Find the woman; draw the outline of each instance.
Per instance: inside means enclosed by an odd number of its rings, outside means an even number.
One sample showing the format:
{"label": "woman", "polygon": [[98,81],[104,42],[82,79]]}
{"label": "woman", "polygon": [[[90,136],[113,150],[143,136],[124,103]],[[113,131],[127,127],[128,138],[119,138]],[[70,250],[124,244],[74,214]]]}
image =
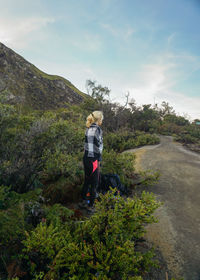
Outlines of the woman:
{"label": "woman", "polygon": [[[103,119],[103,113],[100,111],[95,111],[87,117],[86,125],[87,129],[86,130],[85,136],[84,155],[83,160],[85,176],[84,184],[82,189],[82,193],[81,193],[83,201],[82,205],[84,206],[88,205],[89,206],[88,210],[92,209],[96,195],[97,190],[99,181],[99,169],[103,147],[103,142],[102,131],[100,127],[102,123]],[[90,196],[87,196],[89,192]],[[86,202],[89,201],[89,204]]]}

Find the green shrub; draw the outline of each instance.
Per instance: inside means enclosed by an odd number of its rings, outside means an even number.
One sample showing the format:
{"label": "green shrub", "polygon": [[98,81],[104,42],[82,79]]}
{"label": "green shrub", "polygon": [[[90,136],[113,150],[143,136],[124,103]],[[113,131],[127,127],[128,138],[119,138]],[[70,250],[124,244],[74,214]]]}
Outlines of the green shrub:
{"label": "green shrub", "polygon": [[83,177],[82,179],[77,177],[77,180],[71,180],[71,178],[60,177],[56,182],[48,183],[43,189],[43,194],[49,204],[60,203],[65,205],[71,203],[78,202],[80,198],[81,186],[83,182]]}
{"label": "green shrub", "polygon": [[11,185],[13,190],[20,193],[24,193],[34,188],[34,186],[39,180],[40,176],[44,173],[49,177],[66,175],[67,171],[71,175],[72,167],[69,171],[69,161],[74,161],[75,156],[76,155],[83,151],[84,131],[80,126],[79,121],[77,124],[67,120],[57,119],[56,114],[48,114],[38,117],[30,115],[27,116],[23,115],[16,116],[16,120],[12,121],[10,113],[7,117],[7,113],[3,111],[5,113],[2,123],[0,122],[1,135],[0,148],[0,184]]}
{"label": "green shrub", "polygon": [[54,227],[58,226],[62,226],[63,223],[63,226],[66,222],[70,223],[70,221],[73,215],[74,215],[74,211],[71,210],[67,208],[60,204],[54,204],[53,206],[49,207],[47,207],[45,212],[46,216],[46,220],[47,224],[51,224],[55,226]]}
{"label": "green shrub", "polygon": [[142,252],[136,252],[135,247],[138,241],[144,234],[145,230],[144,228],[145,224],[157,221],[152,215],[159,206],[152,194],[144,193],[139,197],[125,199],[119,196],[113,195],[117,190],[113,190],[104,195],[100,195],[100,201],[96,201],[96,211],[92,217],[81,222],[65,223],[65,226],[42,223],[33,231],[29,234],[23,242],[24,246],[24,258],[30,260],[29,274],[35,277],[44,271],[44,279],[78,279],[96,279],[100,280],[111,279],[142,279],[142,275],[154,264],[152,260],[154,254],[152,251]]}
{"label": "green shrub", "polygon": [[59,120],[53,123],[52,124],[48,132],[48,136],[50,141],[54,141],[55,144],[63,150],[63,152],[71,154],[71,153],[75,153],[83,150],[84,134],[84,130],[83,128],[81,129],[80,125],[73,122],[74,121],[69,121],[60,119]]}
{"label": "green shrub", "polygon": [[[49,123],[47,122],[38,121],[33,123],[29,130],[22,130],[17,127],[12,128],[13,136],[10,141],[4,141],[2,145],[4,150],[0,160],[1,165],[0,172],[0,183],[3,184],[12,186],[12,189],[19,193],[24,193],[32,189],[40,171],[42,170],[43,163],[42,159],[42,155],[44,151],[48,146],[47,139],[45,139],[45,135],[49,127]],[[6,134],[6,131],[3,132]]]}
{"label": "green shrub", "polygon": [[71,182],[77,181],[78,178],[83,176],[83,168],[82,163],[80,160],[80,156],[79,154],[75,154],[63,153],[61,149],[56,149],[56,151],[52,153],[50,151],[46,151],[44,158],[45,157],[46,158],[45,163],[43,170],[40,175],[40,178],[44,181],[54,181],[63,176],[70,179]]}
{"label": "green shrub", "polygon": [[160,175],[159,171],[155,171],[148,169],[144,171],[140,171],[139,173],[142,181],[142,185],[145,186],[152,186],[156,184],[158,182]]}
{"label": "green shrub", "polygon": [[118,134],[116,133],[108,133],[104,138],[104,145],[107,150],[113,150],[118,152],[122,152],[124,149],[125,141],[123,135],[119,133]]}
{"label": "green shrub", "polygon": [[188,133],[193,137],[196,138],[197,141],[200,141],[200,126],[195,125],[191,125],[191,126],[187,128]]}
{"label": "green shrub", "polygon": [[120,154],[112,150],[108,152],[109,151],[104,150],[103,153],[102,172],[102,173],[106,174],[107,173],[118,174],[123,185],[129,186],[132,184],[132,180],[134,177],[134,169],[135,155],[132,153],[124,153]]}
{"label": "green shrub", "polygon": [[188,144],[196,143],[197,141],[197,139],[191,135],[189,134],[183,134],[179,135],[178,139],[183,143]]}
{"label": "green shrub", "polygon": [[[25,232],[33,229],[42,219],[44,212],[40,203],[39,202],[40,198],[41,190],[38,189],[34,191],[29,192],[25,194],[19,194],[13,191],[8,187],[4,186],[0,186],[0,249],[1,259],[0,257],[1,276],[9,274],[12,275],[11,272],[14,269],[13,264],[18,264],[19,257],[22,247],[21,241],[26,237]],[[1,279],[8,279],[6,277]],[[17,270],[18,265],[16,265]]]}
{"label": "green shrub", "polygon": [[22,203],[18,203],[20,204],[15,205],[15,207],[0,211],[0,247],[4,245],[5,246],[7,246],[16,242],[24,238],[25,228],[25,221],[24,204]]}
{"label": "green shrub", "polygon": [[184,129],[184,127],[180,126],[176,125],[178,124],[172,123],[163,123],[159,128],[159,133],[166,135],[170,135],[174,133],[177,134],[181,133]]}
{"label": "green shrub", "polygon": [[142,132],[138,132],[138,131],[134,133],[123,131],[125,132],[112,133],[108,133],[104,138],[104,143],[105,149],[109,150],[113,150],[117,152],[121,152],[128,149],[132,149],[141,146],[145,145],[156,144],[160,142],[159,137],[153,134],[150,134]]}
{"label": "green shrub", "polygon": [[10,188],[5,186],[0,186],[0,247],[3,246],[18,244],[25,236],[25,231],[32,228],[31,222],[30,224],[28,220],[30,214],[33,210],[34,205],[38,202],[40,194],[41,194],[41,190],[38,189],[25,194],[21,195],[13,191],[10,191]]}
{"label": "green shrub", "polygon": [[159,137],[153,134],[146,134],[142,135],[139,135],[136,140],[137,142],[137,146],[149,145],[158,144],[160,141]]}

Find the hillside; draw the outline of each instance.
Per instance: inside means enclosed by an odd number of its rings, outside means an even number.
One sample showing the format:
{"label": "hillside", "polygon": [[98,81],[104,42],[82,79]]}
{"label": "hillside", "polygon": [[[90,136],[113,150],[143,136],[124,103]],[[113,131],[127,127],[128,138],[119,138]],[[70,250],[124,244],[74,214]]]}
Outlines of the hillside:
{"label": "hillside", "polygon": [[47,74],[41,71],[36,67],[32,64],[27,61],[22,57],[1,43],[0,44],[0,94],[2,99],[3,97],[4,102],[12,104],[22,104],[28,107],[35,109],[55,109],[60,107],[64,107],[66,103],[73,104],[80,104],[84,99],[87,95],[81,92],[67,80],[61,77]]}
{"label": "hillside", "polygon": [[[149,193],[153,185],[160,183],[158,169],[151,170],[154,157],[150,156],[145,162],[149,168],[142,171],[140,175],[136,174],[139,161],[133,152],[123,153],[123,151],[147,145],[157,144],[160,140],[154,133],[174,136],[179,141],[185,144],[200,144],[200,128],[195,122],[191,123],[183,117],[176,115],[171,106],[164,101],[160,107],[147,104],[138,107],[134,102],[124,106],[109,102],[106,98],[109,94],[109,89],[89,80],[90,97],[80,92],[69,82],[61,77],[48,75],[44,73],[15,53],[1,44],[0,49],[0,238],[0,279],[20,280],[35,279],[90,279],[133,280],[164,279],[169,269],[159,250],[152,251],[152,244],[146,241],[143,235],[147,225],[155,222],[154,212],[160,205],[155,195]],[[103,188],[96,202],[93,215],[80,207],[81,191],[84,181],[84,171],[82,160],[84,149],[85,119],[93,110],[103,110],[104,120],[102,125],[104,146],[102,158],[101,174],[118,174],[122,185],[127,189],[127,196],[120,196],[116,190],[104,193]],[[168,181],[172,187],[174,183],[169,178],[174,179],[172,166],[173,160],[169,160],[169,167],[164,168],[164,172],[172,170],[165,178],[160,190],[167,184],[167,193],[175,199],[173,187],[169,190]],[[156,155],[165,165],[167,160],[162,160],[162,153],[168,156],[175,151],[170,146],[168,150]],[[66,103],[78,105],[63,108]],[[163,147],[162,143],[154,148],[154,151]],[[159,266],[154,269],[154,263],[159,260]],[[183,195],[184,182],[179,193]],[[6,104],[23,104],[18,106]],[[35,109],[50,109],[40,111]],[[177,168],[181,161],[178,159]],[[163,166],[159,163],[159,170]],[[180,199],[183,206],[184,199]],[[166,203],[170,202],[167,196]],[[183,178],[182,173],[178,178]],[[191,179],[190,173],[187,178]],[[190,193],[192,189],[189,185]]]}

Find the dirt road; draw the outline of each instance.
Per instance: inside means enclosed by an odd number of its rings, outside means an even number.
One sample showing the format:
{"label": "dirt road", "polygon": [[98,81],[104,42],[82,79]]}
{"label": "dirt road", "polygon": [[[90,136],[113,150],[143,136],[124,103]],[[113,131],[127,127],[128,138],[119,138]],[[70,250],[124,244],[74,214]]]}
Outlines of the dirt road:
{"label": "dirt road", "polygon": [[186,280],[200,280],[200,154],[188,151],[179,144],[173,142],[172,138],[168,136],[161,136],[161,142],[159,145],[140,148],[133,152],[137,155],[136,165],[136,169],[141,170],[148,169],[159,170],[161,174],[160,180],[156,186],[150,187],[149,191],[154,192],[160,201],[164,202],[163,206],[157,210],[156,214],[160,223],[148,226],[148,230],[147,239],[158,247],[167,263],[171,275],[178,278],[182,277]]}

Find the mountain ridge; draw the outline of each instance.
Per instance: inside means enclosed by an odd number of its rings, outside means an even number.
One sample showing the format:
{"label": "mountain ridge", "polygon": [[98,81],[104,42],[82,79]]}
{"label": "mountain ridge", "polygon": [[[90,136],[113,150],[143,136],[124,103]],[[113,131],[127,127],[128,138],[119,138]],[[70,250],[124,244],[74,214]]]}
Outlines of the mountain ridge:
{"label": "mountain ridge", "polygon": [[81,104],[87,96],[86,94],[80,91],[70,82],[64,78],[56,75],[50,75],[42,71],[15,52],[0,42],[0,96],[3,102],[11,104],[20,104],[35,109],[43,109],[41,110],[55,109],[67,106],[67,104]]}

